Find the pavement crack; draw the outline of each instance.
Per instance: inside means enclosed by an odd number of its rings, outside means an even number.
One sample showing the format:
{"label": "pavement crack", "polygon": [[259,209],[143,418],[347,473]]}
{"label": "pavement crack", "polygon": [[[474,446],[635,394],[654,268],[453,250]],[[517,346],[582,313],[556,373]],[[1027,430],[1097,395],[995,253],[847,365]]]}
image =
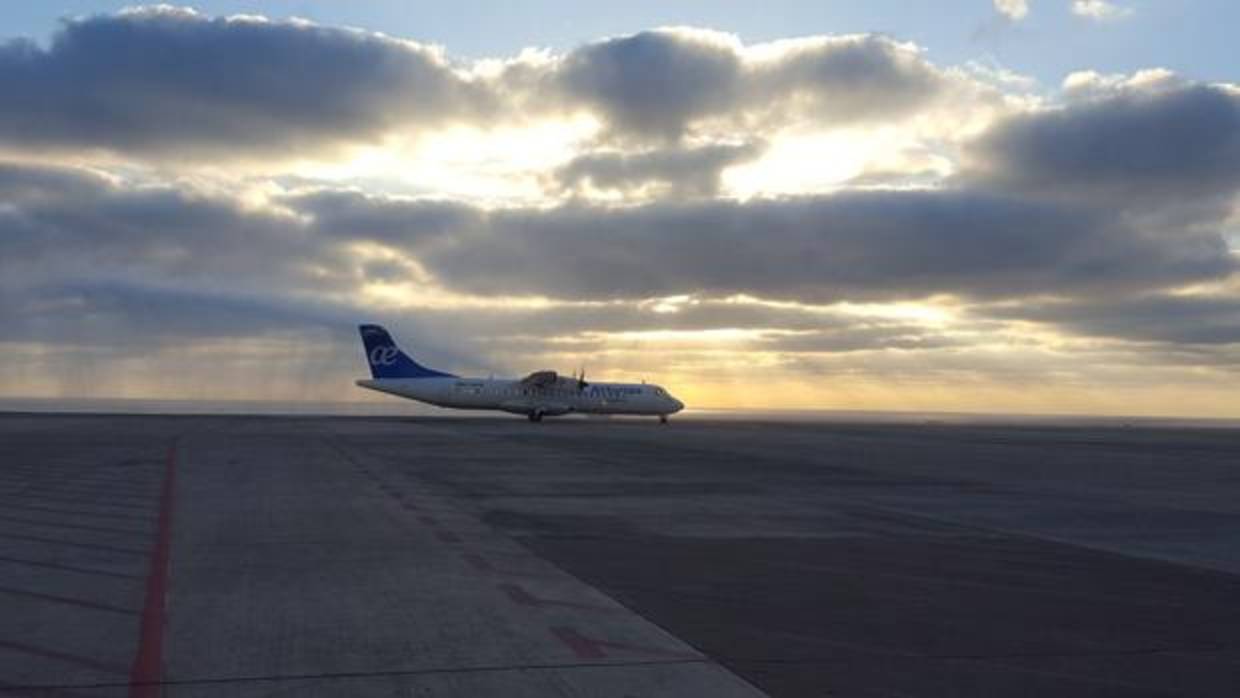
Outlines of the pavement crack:
{"label": "pavement crack", "polygon": [[167,679],[153,683],[113,682],[47,684],[15,685],[0,685],[0,695],[13,691],[27,690],[82,689],[99,689],[147,685],[155,685],[168,687],[292,681],[341,680],[392,677],[497,673],[523,671],[550,671],[601,668],[638,668],[648,666],[688,665],[711,664],[716,663],[708,657],[682,659],[534,664],[485,665],[468,667],[440,667],[416,669],[343,672],[323,672],[300,674],[282,674],[223,677],[208,677],[185,679]]}
{"label": "pavement crack", "polygon": [[[927,654],[896,652],[884,653],[910,659],[958,661],[986,661],[1010,659],[1118,657],[1170,654],[1206,654],[1232,651],[1234,648],[1224,645],[1210,645],[1197,647],[1174,647],[1142,648],[1127,650],[1113,650],[1058,652],[1028,652],[985,654],[981,653],[943,654]],[[726,664],[731,662],[754,664],[813,664],[851,661],[849,657],[750,658],[729,656],[713,655],[716,660]]]}

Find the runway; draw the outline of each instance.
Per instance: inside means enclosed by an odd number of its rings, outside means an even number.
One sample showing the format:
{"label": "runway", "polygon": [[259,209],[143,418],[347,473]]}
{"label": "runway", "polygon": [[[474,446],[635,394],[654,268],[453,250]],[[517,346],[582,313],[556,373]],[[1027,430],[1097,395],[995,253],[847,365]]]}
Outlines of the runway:
{"label": "runway", "polygon": [[1234,696],[1240,683],[1240,433],[1235,430],[681,420],[661,428],[656,422],[494,419],[36,415],[6,414],[0,425],[0,696],[811,696]]}

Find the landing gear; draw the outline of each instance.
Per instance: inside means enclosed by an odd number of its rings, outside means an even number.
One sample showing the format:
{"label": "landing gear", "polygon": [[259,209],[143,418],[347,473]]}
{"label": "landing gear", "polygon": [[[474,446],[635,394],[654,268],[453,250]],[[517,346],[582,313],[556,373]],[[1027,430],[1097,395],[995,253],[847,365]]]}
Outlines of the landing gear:
{"label": "landing gear", "polygon": [[528,418],[530,422],[541,422],[543,415],[542,411],[538,410],[528,413]]}
{"label": "landing gear", "polygon": [[664,414],[660,415],[659,416],[659,422],[664,425],[668,423],[668,415]]}

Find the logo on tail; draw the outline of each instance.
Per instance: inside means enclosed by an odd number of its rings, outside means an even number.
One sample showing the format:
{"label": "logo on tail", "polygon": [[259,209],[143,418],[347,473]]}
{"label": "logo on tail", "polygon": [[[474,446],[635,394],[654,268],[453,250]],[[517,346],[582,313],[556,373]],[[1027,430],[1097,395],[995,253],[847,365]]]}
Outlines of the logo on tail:
{"label": "logo on tail", "polygon": [[403,352],[395,343],[386,329],[378,325],[360,325],[359,330],[373,378],[415,378],[454,377],[454,375],[428,368],[419,364]]}
{"label": "logo on tail", "polygon": [[369,354],[370,363],[373,365],[390,366],[394,364],[399,354],[399,350],[393,346],[377,346]]}

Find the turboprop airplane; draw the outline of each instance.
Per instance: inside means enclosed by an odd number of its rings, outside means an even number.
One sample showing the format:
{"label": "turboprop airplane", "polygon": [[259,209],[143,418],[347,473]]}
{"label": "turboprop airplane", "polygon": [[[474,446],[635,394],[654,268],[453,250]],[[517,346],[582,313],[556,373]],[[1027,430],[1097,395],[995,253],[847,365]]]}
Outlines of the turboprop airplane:
{"label": "turboprop airplane", "polygon": [[539,422],[545,416],[555,416],[573,413],[657,416],[665,424],[669,415],[683,409],[684,405],[660,386],[649,384],[587,382],[584,375],[568,377],[549,370],[537,371],[521,379],[465,378],[424,367],[405,354],[394,342],[386,329],[378,325],[360,325],[359,329],[373,379],[356,380],[358,386],[442,407],[481,410],[496,410],[526,415],[531,422]]}

